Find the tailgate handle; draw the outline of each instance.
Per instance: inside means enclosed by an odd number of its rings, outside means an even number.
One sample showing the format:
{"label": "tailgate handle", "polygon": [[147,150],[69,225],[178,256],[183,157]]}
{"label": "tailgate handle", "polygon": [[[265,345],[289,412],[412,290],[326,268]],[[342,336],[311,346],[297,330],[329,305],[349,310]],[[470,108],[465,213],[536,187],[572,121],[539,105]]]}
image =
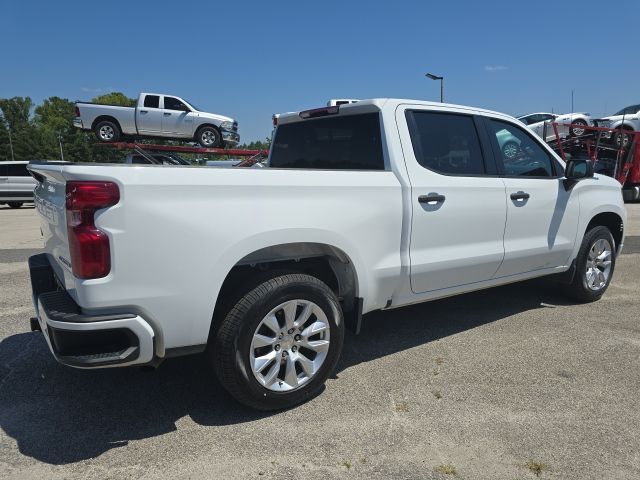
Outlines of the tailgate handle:
{"label": "tailgate handle", "polygon": [[444,202],[446,197],[442,195],[435,193],[431,193],[427,195],[421,195],[417,198],[420,203],[425,203],[429,204],[436,203],[440,203]]}

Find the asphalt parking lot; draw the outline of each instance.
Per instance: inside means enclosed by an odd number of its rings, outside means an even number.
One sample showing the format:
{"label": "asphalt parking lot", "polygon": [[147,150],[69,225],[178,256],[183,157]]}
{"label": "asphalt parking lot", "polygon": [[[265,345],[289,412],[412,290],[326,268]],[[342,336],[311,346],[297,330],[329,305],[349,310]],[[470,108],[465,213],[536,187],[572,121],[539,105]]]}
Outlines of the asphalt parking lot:
{"label": "asphalt parking lot", "polygon": [[26,259],[41,247],[36,210],[0,208],[0,476],[4,478],[326,478],[595,479],[640,479],[640,204],[628,205],[630,220],[624,254],[619,257],[612,285],[600,303],[573,305],[543,282],[529,282],[367,316],[360,337],[348,336],[340,365],[321,396],[293,410],[272,414],[256,413],[239,406],[219,387],[203,356],[172,359],[156,370],[126,369],[83,371],[60,366],[53,360],[40,333],[29,332],[29,317],[33,315]]}

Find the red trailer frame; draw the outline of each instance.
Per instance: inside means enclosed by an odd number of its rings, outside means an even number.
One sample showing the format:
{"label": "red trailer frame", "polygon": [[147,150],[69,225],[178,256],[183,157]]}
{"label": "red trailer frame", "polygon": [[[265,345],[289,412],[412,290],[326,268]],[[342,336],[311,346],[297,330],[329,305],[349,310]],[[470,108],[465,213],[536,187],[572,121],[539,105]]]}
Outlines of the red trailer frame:
{"label": "red trailer frame", "polygon": [[[597,163],[603,154],[616,162],[612,175],[621,184],[625,200],[640,200],[640,131],[623,130],[619,128],[611,128],[591,126],[585,126],[581,124],[562,123],[552,122],[552,125],[556,139],[548,143],[560,155],[563,160],[567,160],[566,153],[570,150],[572,155],[582,155]],[[602,137],[603,132],[611,133],[620,132],[630,136],[630,141],[626,146],[622,145],[619,147],[603,142]],[[558,125],[584,130],[585,134],[577,137],[561,138],[558,129]]]}

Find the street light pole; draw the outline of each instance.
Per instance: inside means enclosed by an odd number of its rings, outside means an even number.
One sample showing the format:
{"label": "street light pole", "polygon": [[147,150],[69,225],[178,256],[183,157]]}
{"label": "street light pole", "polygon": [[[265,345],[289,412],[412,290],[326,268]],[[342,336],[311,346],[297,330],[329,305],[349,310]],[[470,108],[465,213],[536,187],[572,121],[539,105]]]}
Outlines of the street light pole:
{"label": "street light pole", "polygon": [[440,102],[443,103],[444,101],[444,77],[442,76],[438,76],[430,73],[426,73],[425,76],[433,80],[439,80],[440,82]]}

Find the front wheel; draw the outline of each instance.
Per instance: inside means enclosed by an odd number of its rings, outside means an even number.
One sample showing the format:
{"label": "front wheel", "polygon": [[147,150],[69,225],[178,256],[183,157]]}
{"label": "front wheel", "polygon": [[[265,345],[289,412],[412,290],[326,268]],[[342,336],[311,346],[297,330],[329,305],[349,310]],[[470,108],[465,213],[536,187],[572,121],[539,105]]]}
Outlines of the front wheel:
{"label": "front wheel", "polygon": [[219,131],[214,127],[208,126],[200,128],[197,132],[196,136],[196,140],[202,147],[209,148],[218,148],[221,144],[221,136]]}
{"label": "front wheel", "polygon": [[588,231],[584,237],[578,254],[576,258],[576,269],[572,283],[568,287],[568,294],[581,302],[592,302],[600,299],[608,288],[615,268],[615,242],[609,229],[603,226],[597,226]]}
{"label": "front wheel", "polygon": [[627,131],[623,129],[622,131],[618,130],[613,134],[611,140],[614,146],[618,148],[624,148],[628,147],[631,142],[631,135]]}
{"label": "front wheel", "polygon": [[240,402],[250,407],[261,410],[273,410],[291,407],[311,398],[321,391],[326,380],[335,367],[342,349],[344,334],[344,325],[341,307],[335,294],[327,285],[314,277],[302,274],[289,274],[271,278],[244,295],[229,312],[220,324],[210,349],[210,355],[217,377],[228,392]]}

